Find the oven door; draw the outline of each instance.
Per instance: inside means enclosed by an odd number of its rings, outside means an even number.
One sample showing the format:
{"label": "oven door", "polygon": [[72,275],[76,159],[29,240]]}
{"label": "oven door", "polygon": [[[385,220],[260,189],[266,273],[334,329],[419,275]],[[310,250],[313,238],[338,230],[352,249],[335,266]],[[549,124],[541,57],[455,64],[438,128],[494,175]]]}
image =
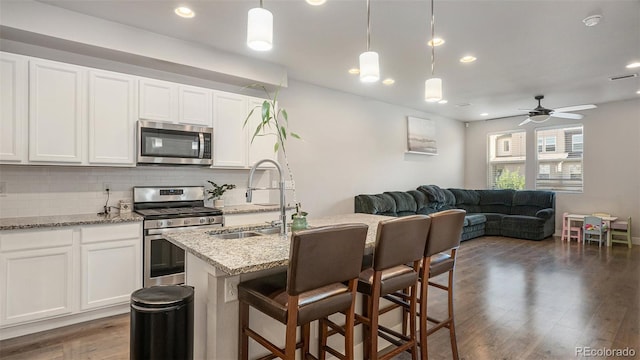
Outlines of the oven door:
{"label": "oven door", "polygon": [[148,287],[156,285],[173,285],[185,283],[185,254],[184,250],[165,239],[163,235],[146,235],[144,238],[144,287]]}

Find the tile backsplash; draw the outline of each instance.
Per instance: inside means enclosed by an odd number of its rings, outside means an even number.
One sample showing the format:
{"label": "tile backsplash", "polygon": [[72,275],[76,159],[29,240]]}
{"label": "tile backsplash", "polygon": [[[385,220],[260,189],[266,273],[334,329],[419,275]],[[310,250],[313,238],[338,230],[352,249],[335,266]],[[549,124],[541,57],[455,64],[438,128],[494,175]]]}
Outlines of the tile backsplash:
{"label": "tile backsplash", "polygon": [[[0,165],[0,217],[5,218],[14,217],[83,214],[101,211],[108,197],[103,190],[105,184],[110,185],[109,206],[117,206],[120,200],[132,200],[132,186],[174,186],[197,185],[209,187],[207,180],[211,180],[219,184],[236,184],[236,189],[227,191],[223,197],[226,204],[245,204],[245,195],[249,170],[226,170],[186,167],[139,167],[131,168],[97,167],[40,166]],[[259,171],[255,173],[254,186],[268,187],[271,175],[269,171]],[[278,198],[276,193],[272,194],[268,191],[256,191],[253,199],[253,203],[265,203]]]}

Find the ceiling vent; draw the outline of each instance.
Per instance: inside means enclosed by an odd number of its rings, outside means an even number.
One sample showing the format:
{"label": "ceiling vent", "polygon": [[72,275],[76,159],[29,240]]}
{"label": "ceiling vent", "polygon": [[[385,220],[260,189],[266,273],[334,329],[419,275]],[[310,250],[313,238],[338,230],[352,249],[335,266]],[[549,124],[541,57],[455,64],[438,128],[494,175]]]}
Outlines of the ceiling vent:
{"label": "ceiling vent", "polygon": [[610,77],[609,80],[613,81],[618,80],[626,79],[630,78],[634,78],[638,76],[638,74],[636,73],[632,74],[624,75]]}

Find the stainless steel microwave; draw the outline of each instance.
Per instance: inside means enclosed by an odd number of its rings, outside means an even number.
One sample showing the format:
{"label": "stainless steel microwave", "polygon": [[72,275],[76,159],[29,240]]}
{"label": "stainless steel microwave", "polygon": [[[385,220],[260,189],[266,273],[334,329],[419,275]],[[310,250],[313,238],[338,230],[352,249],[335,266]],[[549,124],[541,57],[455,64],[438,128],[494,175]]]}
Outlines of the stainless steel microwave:
{"label": "stainless steel microwave", "polygon": [[213,128],[209,127],[166,123],[138,120],[138,150],[137,163],[143,165],[157,165],[161,164],[178,165],[197,165],[204,166],[213,164],[212,150]]}

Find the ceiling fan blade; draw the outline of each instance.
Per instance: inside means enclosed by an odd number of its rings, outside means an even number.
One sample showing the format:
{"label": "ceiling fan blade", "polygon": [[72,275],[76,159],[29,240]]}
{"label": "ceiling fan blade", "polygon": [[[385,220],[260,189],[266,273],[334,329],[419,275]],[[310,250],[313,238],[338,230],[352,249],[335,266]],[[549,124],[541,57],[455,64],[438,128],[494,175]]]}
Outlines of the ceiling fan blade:
{"label": "ceiling fan blade", "polygon": [[525,125],[526,124],[532,121],[531,118],[527,117],[524,121],[519,124],[519,126]]}
{"label": "ceiling fan blade", "polygon": [[557,112],[568,112],[584,110],[592,109],[597,108],[597,106],[593,104],[583,104],[585,105],[580,105],[565,107],[554,109]]}
{"label": "ceiling fan blade", "polygon": [[566,113],[556,112],[554,112],[550,114],[550,116],[560,118],[573,119],[578,120],[583,118],[584,116],[580,114]]}

